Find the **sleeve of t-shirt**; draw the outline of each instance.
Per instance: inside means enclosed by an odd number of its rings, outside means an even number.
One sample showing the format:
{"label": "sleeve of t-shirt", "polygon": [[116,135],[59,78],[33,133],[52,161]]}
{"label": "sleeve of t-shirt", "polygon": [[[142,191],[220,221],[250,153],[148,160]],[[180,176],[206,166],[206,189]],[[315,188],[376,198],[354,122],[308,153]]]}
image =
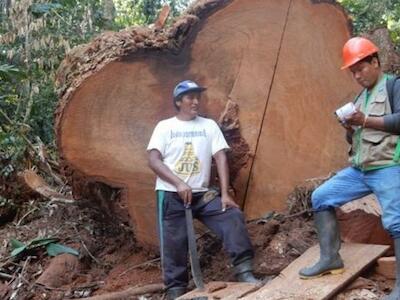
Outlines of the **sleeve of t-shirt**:
{"label": "sleeve of t-shirt", "polygon": [[214,130],[213,131],[212,148],[212,155],[223,149],[228,149],[230,148],[225,139],[221,130],[217,124],[213,121]]}
{"label": "sleeve of t-shirt", "polygon": [[151,136],[149,143],[147,147],[147,151],[149,151],[155,149],[159,151],[162,155],[164,155],[165,145],[165,134],[163,131],[163,127],[161,123],[158,123],[155,128]]}

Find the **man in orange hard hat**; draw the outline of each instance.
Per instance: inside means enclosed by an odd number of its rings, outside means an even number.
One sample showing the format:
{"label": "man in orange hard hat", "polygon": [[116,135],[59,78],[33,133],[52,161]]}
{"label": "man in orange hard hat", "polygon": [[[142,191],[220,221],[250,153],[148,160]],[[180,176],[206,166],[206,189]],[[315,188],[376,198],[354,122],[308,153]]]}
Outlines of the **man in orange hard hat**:
{"label": "man in orange hard hat", "polygon": [[338,274],[344,271],[344,265],[339,253],[341,243],[338,225],[334,209],[343,205],[348,202],[373,193],[375,194],[382,208],[382,222],[384,227],[394,239],[397,268],[397,278],[395,286],[391,294],[384,299],[389,300],[400,300],[400,81],[382,72],[378,55],[378,48],[370,40],[360,37],[353,37],[343,47],[343,64],[342,69],[349,69],[358,83],[364,88],[354,101],[355,111],[346,117],[343,124],[347,132],[347,139],[351,145],[350,160],[351,166],[342,170],[315,190],[312,195],[315,225],[317,230],[320,247],[320,259],[315,265],[301,269],[299,273],[301,278],[306,279],[318,277],[327,274]]}

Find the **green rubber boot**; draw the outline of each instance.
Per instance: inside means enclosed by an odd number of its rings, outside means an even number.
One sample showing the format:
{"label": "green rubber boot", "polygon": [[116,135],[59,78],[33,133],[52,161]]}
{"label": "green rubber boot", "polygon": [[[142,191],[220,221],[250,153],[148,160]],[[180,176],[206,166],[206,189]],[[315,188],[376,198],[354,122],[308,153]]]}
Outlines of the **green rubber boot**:
{"label": "green rubber boot", "polygon": [[317,231],[320,247],[320,260],[313,266],[304,268],[299,271],[300,278],[305,279],[310,279],[320,277],[329,274],[340,274],[344,272],[344,265],[339,253],[341,245],[339,229],[338,223],[336,218],[336,214],[334,210],[329,210],[325,211],[317,212],[314,215],[314,220]]}
{"label": "green rubber boot", "polygon": [[391,293],[387,296],[382,299],[385,300],[400,300],[400,238],[398,238],[394,240],[395,253],[396,259],[396,280],[395,285]]}
{"label": "green rubber boot", "polygon": [[252,259],[248,259],[243,261],[237,265],[234,266],[234,270],[236,279],[239,282],[244,282],[256,284],[261,284],[261,281],[255,278],[253,274],[253,272]]}
{"label": "green rubber boot", "polygon": [[183,295],[187,292],[187,289],[184,287],[174,287],[169,289],[168,289],[166,293],[166,300],[174,300]]}

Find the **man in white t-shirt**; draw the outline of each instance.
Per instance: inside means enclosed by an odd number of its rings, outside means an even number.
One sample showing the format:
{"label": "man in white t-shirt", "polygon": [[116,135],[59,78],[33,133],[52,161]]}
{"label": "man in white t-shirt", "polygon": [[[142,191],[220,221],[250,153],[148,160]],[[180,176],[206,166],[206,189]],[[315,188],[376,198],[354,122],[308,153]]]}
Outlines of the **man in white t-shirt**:
{"label": "man in white t-shirt", "polygon": [[[176,116],[159,122],[154,130],[147,148],[150,168],[156,173],[157,210],[163,277],[167,292],[167,299],[174,299],[186,292],[188,281],[187,261],[188,257],[188,247],[185,217],[185,207],[190,206],[194,217],[198,219],[208,227],[221,239],[234,267],[235,274],[238,281],[258,283],[252,273],[252,261],[254,254],[246,228],[242,213],[228,191],[229,187],[229,171],[225,151],[229,147],[220,129],[215,121],[198,116],[199,104],[201,93],[206,89],[191,81],[187,80],[178,84],[173,91],[173,102],[177,110]],[[216,163],[221,193],[212,199],[207,199],[203,197],[209,189],[212,157]]]}

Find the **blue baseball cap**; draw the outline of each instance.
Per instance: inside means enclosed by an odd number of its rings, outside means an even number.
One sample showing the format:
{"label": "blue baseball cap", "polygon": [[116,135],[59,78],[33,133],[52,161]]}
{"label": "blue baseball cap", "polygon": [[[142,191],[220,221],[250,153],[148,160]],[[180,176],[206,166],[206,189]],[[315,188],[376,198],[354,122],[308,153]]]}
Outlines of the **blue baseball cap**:
{"label": "blue baseball cap", "polygon": [[177,84],[174,89],[173,93],[173,97],[175,98],[189,92],[202,92],[206,90],[206,88],[204,87],[199,86],[198,84],[193,81],[189,80],[185,80]]}

